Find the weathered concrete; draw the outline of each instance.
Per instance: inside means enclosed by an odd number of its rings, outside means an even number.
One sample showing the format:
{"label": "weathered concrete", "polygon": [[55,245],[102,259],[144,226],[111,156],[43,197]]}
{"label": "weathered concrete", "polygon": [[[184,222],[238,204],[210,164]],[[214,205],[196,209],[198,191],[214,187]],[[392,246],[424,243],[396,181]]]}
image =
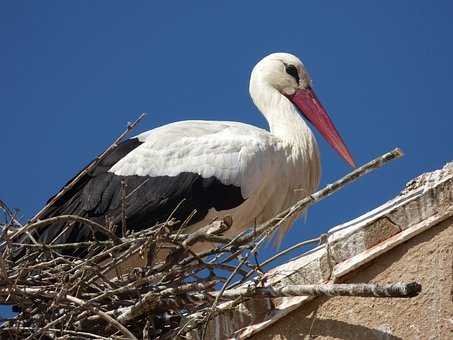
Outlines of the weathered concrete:
{"label": "weathered concrete", "polygon": [[418,297],[411,299],[391,299],[340,297],[328,299],[320,298],[310,301],[254,336],[253,339],[352,339],[453,339],[453,217],[400,245],[374,260],[369,266],[361,268],[341,280],[347,282],[365,282],[382,283],[419,281],[424,289]]}

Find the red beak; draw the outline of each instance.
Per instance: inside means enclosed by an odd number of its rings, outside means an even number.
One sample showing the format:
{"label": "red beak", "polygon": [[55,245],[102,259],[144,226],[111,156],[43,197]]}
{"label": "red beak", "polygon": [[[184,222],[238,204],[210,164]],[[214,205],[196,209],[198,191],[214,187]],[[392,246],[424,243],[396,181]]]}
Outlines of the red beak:
{"label": "red beak", "polygon": [[355,163],[349,151],[324,108],[313,90],[310,88],[297,90],[294,95],[288,97],[309,121],[314,125],[327,141],[342,157],[347,163],[353,167],[356,167]]}

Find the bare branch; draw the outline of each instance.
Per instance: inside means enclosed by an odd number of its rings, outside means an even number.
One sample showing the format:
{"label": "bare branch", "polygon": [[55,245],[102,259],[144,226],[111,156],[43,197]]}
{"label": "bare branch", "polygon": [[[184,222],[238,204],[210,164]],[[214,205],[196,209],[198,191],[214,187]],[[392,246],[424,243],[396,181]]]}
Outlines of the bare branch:
{"label": "bare branch", "polygon": [[138,340],[130,331],[116,320],[110,316],[106,313],[93,306],[90,306],[87,302],[75,297],[68,295],[66,295],[66,299],[79,305],[89,309],[94,313],[98,315],[105,320],[110,324],[119,330],[126,336],[130,339],[137,340]]}
{"label": "bare branch", "polygon": [[53,217],[40,221],[34,222],[36,223],[29,224],[22,228],[17,230],[14,234],[10,236],[11,239],[16,238],[24,233],[30,232],[31,230],[47,226],[57,222],[70,221],[79,222],[88,225],[93,228],[107,236],[117,244],[122,242],[116,235],[106,228],[100,224],[80,216],[72,215],[60,215],[62,216]]}
{"label": "bare branch", "polygon": [[[391,297],[408,298],[417,296],[421,291],[421,284],[414,282],[409,283],[396,283],[383,285],[377,284],[368,284],[364,283],[354,284],[327,284],[305,285],[288,285],[280,287],[250,287],[250,286],[228,290],[224,292],[222,297],[225,299],[233,299],[239,297],[268,298],[300,296],[346,296],[369,297],[377,297],[386,298]],[[215,296],[220,295],[217,291],[209,294]]]}
{"label": "bare branch", "polygon": [[125,179],[123,179],[125,178],[121,179],[121,211],[122,231],[122,236],[125,237],[127,236],[126,214],[127,204],[127,200],[126,191],[127,185]]}

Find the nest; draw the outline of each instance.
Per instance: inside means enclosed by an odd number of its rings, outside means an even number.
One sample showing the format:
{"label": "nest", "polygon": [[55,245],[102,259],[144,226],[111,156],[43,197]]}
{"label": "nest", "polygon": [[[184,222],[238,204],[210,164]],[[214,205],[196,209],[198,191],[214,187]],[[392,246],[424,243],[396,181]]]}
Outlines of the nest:
{"label": "nest", "polygon": [[[307,295],[320,296],[413,297],[420,293],[421,287],[418,283],[381,285],[371,284],[338,284],[300,285],[277,287],[266,284],[263,267],[282,255],[304,245],[326,241],[325,234],[313,240],[305,241],[283,251],[259,264],[256,257],[259,247],[278,223],[261,229],[261,237],[254,231],[254,240],[250,240],[252,234],[244,233],[234,239],[227,239],[220,235],[232,225],[229,217],[212,223],[191,234],[174,233],[172,226],[177,222],[172,220],[137,233],[131,233],[120,239],[49,245],[34,243],[14,243],[9,234],[10,225],[6,225],[4,230],[5,248],[0,263],[1,286],[0,295],[3,303],[13,304],[18,312],[17,316],[3,323],[0,329],[1,338],[66,338],[91,339],[123,338],[132,339],[163,339],[186,338],[193,332],[198,332],[202,339],[209,321],[218,314],[230,310],[249,299]],[[197,255],[190,248],[198,243],[207,241],[223,244]],[[87,248],[85,259],[61,254],[62,250]],[[148,266],[131,268],[127,261],[135,257],[148,260]],[[14,231],[13,237],[30,229],[33,224]],[[58,218],[79,220],[79,217],[67,215]],[[22,251],[19,259],[15,259],[17,251]],[[226,302],[221,309],[216,306],[221,302]]]}
{"label": "nest", "polygon": [[[119,337],[152,339],[156,338],[165,339],[184,335],[208,322],[216,313],[216,305],[222,301],[233,301],[237,304],[247,298],[244,294],[222,294],[251,278],[255,278],[255,284],[264,275],[256,256],[258,249],[281,222],[281,218],[232,239],[225,238],[222,234],[232,226],[232,219],[228,217],[215,221],[191,234],[173,230],[178,221],[170,219],[166,222],[138,232],[130,232],[123,238],[113,237],[114,233],[106,232],[111,238],[104,241],[91,240],[84,242],[61,244],[42,244],[35,242],[16,242],[15,240],[44,224],[65,220],[80,221],[81,217],[68,215],[53,218],[18,228],[13,227],[14,216],[9,215],[10,223],[3,228],[4,250],[0,264],[2,285],[0,295],[4,303],[12,304],[19,312],[15,318],[6,322],[0,330],[3,335],[32,338],[38,335],[66,336],[88,338]],[[201,253],[195,253],[190,249],[202,242],[211,242],[221,245]],[[146,267],[132,268],[127,264],[131,258],[138,258],[147,263]],[[83,258],[63,254],[72,249],[85,250]],[[93,236],[99,229],[93,228]]]}
{"label": "nest", "polygon": [[[2,300],[17,307],[20,311],[16,318],[4,325],[2,333],[23,337],[50,332],[60,335],[75,335],[94,338],[98,335],[104,336],[146,334],[145,338],[174,337],[181,316],[199,311],[214,301],[208,293],[218,283],[226,280],[216,269],[232,272],[235,267],[223,261],[212,261],[212,256],[244,251],[248,246],[235,246],[231,244],[197,255],[190,250],[191,245],[208,240],[222,241],[219,235],[232,224],[229,218],[217,221],[191,235],[172,232],[175,221],[171,219],[167,222],[136,233],[131,233],[120,239],[49,245],[33,243],[16,243],[8,238],[10,228],[5,228],[4,235],[6,245],[1,263],[1,276],[4,287],[1,291]],[[147,267],[126,270],[123,264],[133,256],[152,259]],[[86,249],[87,254],[84,259],[61,254],[64,249]],[[13,259],[18,251],[23,251],[25,246],[26,252],[17,259]],[[60,218],[69,219],[73,216],[64,216]],[[246,274],[240,269],[239,274]]]}

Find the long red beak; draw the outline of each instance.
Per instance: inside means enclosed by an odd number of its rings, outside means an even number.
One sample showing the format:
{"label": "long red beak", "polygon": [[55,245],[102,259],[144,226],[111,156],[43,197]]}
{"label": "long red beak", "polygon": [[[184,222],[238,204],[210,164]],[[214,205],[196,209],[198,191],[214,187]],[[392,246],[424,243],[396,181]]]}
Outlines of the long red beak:
{"label": "long red beak", "polygon": [[302,113],[319,131],[327,141],[342,157],[347,163],[353,167],[356,167],[355,163],[349,151],[330,118],[312,88],[310,88],[297,90],[294,95],[288,97],[297,107]]}

